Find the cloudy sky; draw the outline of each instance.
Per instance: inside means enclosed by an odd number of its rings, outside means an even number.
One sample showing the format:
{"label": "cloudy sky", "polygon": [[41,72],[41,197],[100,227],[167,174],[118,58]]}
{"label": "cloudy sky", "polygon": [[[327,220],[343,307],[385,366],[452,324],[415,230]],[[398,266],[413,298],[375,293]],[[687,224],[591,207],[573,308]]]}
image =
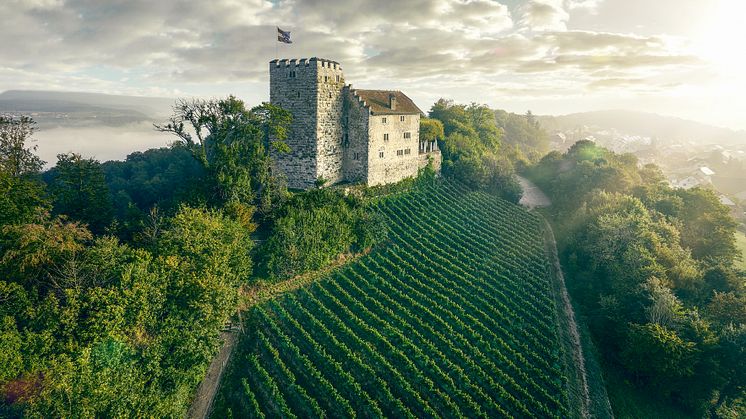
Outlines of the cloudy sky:
{"label": "cloudy sky", "polygon": [[[0,0],[0,40],[0,91],[15,89],[69,90],[153,96],[191,96],[214,97],[234,94],[253,104],[268,99],[268,61],[274,58],[325,57],[341,62],[349,82],[358,87],[389,88],[406,91],[425,111],[440,96],[463,102],[478,102],[517,112],[559,114],[598,109],[636,109],[687,118],[746,130],[746,1],[736,0],[344,0],[215,0],[205,1],[147,0]],[[277,44],[274,26],[292,31],[293,45]]]}

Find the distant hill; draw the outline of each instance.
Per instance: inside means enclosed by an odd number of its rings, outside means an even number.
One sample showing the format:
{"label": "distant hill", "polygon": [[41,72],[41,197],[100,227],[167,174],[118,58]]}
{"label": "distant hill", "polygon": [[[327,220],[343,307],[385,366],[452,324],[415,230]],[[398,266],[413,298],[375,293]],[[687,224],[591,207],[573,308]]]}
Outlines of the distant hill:
{"label": "distant hill", "polygon": [[59,153],[75,152],[104,161],[113,159],[118,160],[135,151],[141,151],[166,145],[173,140],[171,136],[154,130],[153,123],[163,122],[171,113],[175,99],[98,94],[94,93],[43,91],[28,91],[12,90],[0,93],[0,113],[22,114],[32,116],[37,123],[38,130],[34,135],[32,141],[38,148],[37,152],[49,167],[55,164]]}
{"label": "distant hill", "polygon": [[727,128],[717,127],[689,120],[639,111],[619,110],[606,110],[571,114],[559,116],[538,116],[539,120],[544,128],[551,132],[556,130],[563,131],[575,130],[584,126],[592,129],[601,130],[615,129],[623,133],[657,138],[664,141],[679,142],[693,141],[699,143],[712,143],[725,144],[746,142],[746,131],[735,131]]}
{"label": "distant hill", "polygon": [[155,121],[164,119],[170,112],[175,99],[165,98],[139,97],[76,92],[32,91],[11,90],[0,94],[0,112],[32,115],[41,129],[59,127],[112,126],[121,126],[134,123]]}

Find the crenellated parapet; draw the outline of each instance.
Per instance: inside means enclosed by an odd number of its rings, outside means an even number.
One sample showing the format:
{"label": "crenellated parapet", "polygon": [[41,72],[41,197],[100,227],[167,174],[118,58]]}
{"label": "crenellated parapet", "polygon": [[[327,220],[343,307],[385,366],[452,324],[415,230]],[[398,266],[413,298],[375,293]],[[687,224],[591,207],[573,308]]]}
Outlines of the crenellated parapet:
{"label": "crenellated parapet", "polygon": [[352,86],[351,84],[346,86],[346,87],[349,91],[353,99],[357,101],[357,102],[362,108],[370,110],[370,105],[366,102]]}
{"label": "crenellated parapet", "polygon": [[332,60],[314,57],[310,58],[293,59],[275,59],[270,61],[270,67],[284,68],[291,67],[311,67],[326,68],[339,71],[342,71],[342,66],[337,62]]}

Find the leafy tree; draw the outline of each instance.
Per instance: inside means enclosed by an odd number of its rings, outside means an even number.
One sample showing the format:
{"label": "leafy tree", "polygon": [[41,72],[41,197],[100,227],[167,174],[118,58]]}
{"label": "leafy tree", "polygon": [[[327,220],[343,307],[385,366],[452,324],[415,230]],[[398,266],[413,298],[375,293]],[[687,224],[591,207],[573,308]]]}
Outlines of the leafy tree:
{"label": "leafy tree", "polygon": [[113,206],[109,190],[100,163],[93,159],[86,159],[77,153],[59,154],[57,165],[52,169],[50,189],[53,197],[54,207],[54,213],[68,215],[71,219],[88,224],[91,231],[100,234],[113,221]]}
{"label": "leafy tree", "polygon": [[262,262],[267,275],[273,279],[282,279],[327,265],[342,254],[349,252],[359,252],[382,240],[385,235],[385,226],[380,218],[369,213],[364,206],[362,200],[352,195],[346,196],[340,191],[327,189],[316,189],[295,196],[278,211],[270,232],[270,237],[261,248]]}
{"label": "leafy tree", "polygon": [[37,146],[27,147],[27,143],[34,132],[35,124],[32,118],[26,116],[16,117],[5,115],[0,115],[0,172],[8,175],[12,177],[18,177],[30,174],[37,174],[41,169],[44,163],[39,157],[34,154]]}
{"label": "leafy tree", "polygon": [[445,136],[440,143],[443,159],[442,170],[445,175],[453,177],[473,188],[483,188],[513,202],[518,202],[522,194],[522,190],[515,176],[515,170],[508,156],[502,152],[501,138],[504,132],[498,127],[494,111],[483,105],[457,105],[452,102],[441,99],[433,105],[430,111],[430,119],[421,124],[421,131],[429,138],[438,137],[440,128],[430,121],[439,121],[442,125]]}
{"label": "leafy tree", "polygon": [[38,175],[44,163],[39,157],[34,154],[36,146],[28,147],[27,143],[31,141],[35,123],[30,117],[23,116],[18,118],[4,115],[0,115],[0,226],[10,224],[28,222],[48,207],[43,184],[38,180]]}
{"label": "leafy tree", "polygon": [[443,124],[440,120],[422,117],[420,121],[419,135],[420,141],[429,142],[436,141],[440,143],[444,138],[444,128]]}
{"label": "leafy tree", "polygon": [[225,99],[209,101],[198,100],[178,102],[174,108],[175,113],[167,124],[155,126],[159,130],[175,134],[183,146],[189,149],[208,174],[212,187],[210,202],[218,205],[231,201],[237,201],[249,205],[255,203],[264,214],[283,199],[285,194],[281,179],[271,171],[271,152],[288,152],[288,146],[284,142],[291,119],[290,113],[278,107],[266,103],[250,110],[246,109],[244,103],[232,96]]}
{"label": "leafy tree", "polygon": [[627,343],[622,354],[628,368],[642,378],[653,381],[658,385],[669,386],[672,381],[693,375],[693,366],[698,352],[695,343],[684,340],[675,332],[665,327],[655,323],[646,324],[631,324],[628,333]]}
{"label": "leafy tree", "polygon": [[190,150],[176,142],[172,147],[155,149],[129,154],[124,161],[111,161],[103,163],[101,167],[104,172],[107,184],[112,194],[116,217],[121,220],[127,218],[133,204],[140,216],[146,215],[151,208],[157,206],[164,214],[173,215],[181,203],[197,205],[206,201],[205,185],[206,181],[204,168],[194,158]]}

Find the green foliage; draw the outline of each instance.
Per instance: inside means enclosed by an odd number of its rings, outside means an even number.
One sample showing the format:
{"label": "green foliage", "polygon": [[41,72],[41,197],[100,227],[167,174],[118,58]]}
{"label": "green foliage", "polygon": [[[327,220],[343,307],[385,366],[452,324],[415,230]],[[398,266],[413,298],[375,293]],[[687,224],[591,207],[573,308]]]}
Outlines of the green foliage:
{"label": "green foliage", "polygon": [[538,160],[549,151],[549,142],[548,135],[545,130],[541,127],[537,119],[528,111],[526,115],[520,115],[500,110],[494,110],[497,125],[503,130],[503,142],[507,145],[514,147],[520,155],[525,156],[529,161],[534,162]]}
{"label": "green foliage", "polygon": [[641,324],[631,324],[628,330],[628,335],[625,348],[622,353],[625,364],[629,370],[637,374],[642,375],[655,382],[659,385],[670,386],[671,382],[693,374],[693,366],[697,353],[696,345],[692,342],[685,341],[673,331],[655,323]]}
{"label": "green foliage", "polygon": [[190,150],[197,161],[204,167],[210,184],[208,200],[211,204],[219,206],[226,202],[235,201],[256,205],[261,212],[266,213],[285,199],[285,190],[282,180],[272,173],[270,151],[287,152],[288,148],[284,142],[291,119],[289,112],[268,103],[247,110],[243,102],[230,95],[227,99],[207,101],[199,100],[178,102],[174,108],[174,115],[166,125],[157,126],[161,131],[170,132],[176,135],[183,146]]}
{"label": "green foliage", "polygon": [[35,123],[32,118],[25,116],[17,117],[0,114],[0,173],[8,175],[12,177],[20,177],[31,174],[37,174],[41,169],[44,163],[39,157],[34,154],[36,146],[28,147],[27,144],[35,129]]}
{"label": "green foliage", "polygon": [[48,201],[45,195],[44,186],[38,179],[39,172],[44,164],[34,153],[36,146],[28,147],[27,143],[32,141],[31,137],[34,131],[35,122],[29,117],[24,116],[19,118],[4,115],[0,115],[0,226],[19,223],[28,222],[40,213],[48,209]]}
{"label": "green foliage", "polygon": [[317,189],[296,195],[277,211],[268,240],[262,247],[260,252],[267,275],[274,279],[283,279],[325,266],[344,253],[361,251],[379,242],[385,231],[383,222],[376,216],[368,213],[361,199],[351,195],[345,196],[339,189]]}
{"label": "green foliage", "polygon": [[673,403],[695,416],[711,415],[720,409],[738,408],[742,390],[746,384],[739,368],[722,345],[732,329],[742,327],[746,321],[744,285],[746,278],[733,268],[735,253],[733,243],[735,224],[713,193],[704,189],[676,190],[670,188],[658,168],[649,165],[639,169],[633,156],[616,154],[587,141],[579,141],[564,154],[550,153],[526,171],[540,187],[549,194],[553,202],[552,214],[560,232],[562,253],[573,293],[588,321],[610,369],[617,369],[641,391],[656,395],[665,403]]}
{"label": "green foliage", "polygon": [[[513,164],[501,148],[502,131],[497,125],[494,111],[483,105],[456,105],[452,102],[441,99],[433,105],[430,111],[430,119],[426,119],[421,122],[421,131],[429,138],[443,139],[439,142],[443,157],[442,170],[444,174],[459,180],[472,188],[488,190],[512,202],[518,202],[522,194],[522,190],[515,177]],[[441,122],[443,129],[443,138],[437,122]]]}
{"label": "green foliage", "polygon": [[0,363],[0,388],[12,389],[12,401],[32,417],[118,416],[139,413],[157,416],[183,416],[191,396],[218,344],[218,332],[237,307],[238,287],[251,274],[252,264],[250,253],[253,243],[243,225],[217,211],[182,207],[154,236],[153,251],[134,249],[107,236],[91,242],[91,234],[80,225],[46,215],[34,223],[4,226],[0,260],[0,274],[12,282],[0,282],[1,319],[4,348]]}
{"label": "green foliage", "polygon": [[114,213],[111,195],[105,180],[103,171],[99,162],[93,159],[84,159],[80,154],[71,153],[67,154],[59,154],[57,164],[47,176],[50,180],[50,189],[53,199],[53,213],[66,215],[71,219],[86,224],[92,232],[99,234],[104,232],[105,228],[112,222]]}
{"label": "green foliage", "polygon": [[167,214],[174,214],[181,202],[196,205],[206,201],[205,174],[203,167],[195,160],[191,152],[187,148],[177,144],[168,148],[160,148],[129,154],[124,161],[109,161],[102,164],[108,186],[111,191],[117,219],[124,220],[129,216],[128,212],[133,204],[138,215],[142,216],[155,206]]}
{"label": "green foliage", "polygon": [[443,123],[440,120],[422,117],[420,120],[419,137],[421,141],[429,142],[433,141],[442,142],[445,136]]}
{"label": "green foliage", "polygon": [[4,172],[0,172],[0,225],[17,224],[29,222],[50,208],[49,200],[46,195],[45,186],[43,182],[31,176],[26,176],[16,177]]}

